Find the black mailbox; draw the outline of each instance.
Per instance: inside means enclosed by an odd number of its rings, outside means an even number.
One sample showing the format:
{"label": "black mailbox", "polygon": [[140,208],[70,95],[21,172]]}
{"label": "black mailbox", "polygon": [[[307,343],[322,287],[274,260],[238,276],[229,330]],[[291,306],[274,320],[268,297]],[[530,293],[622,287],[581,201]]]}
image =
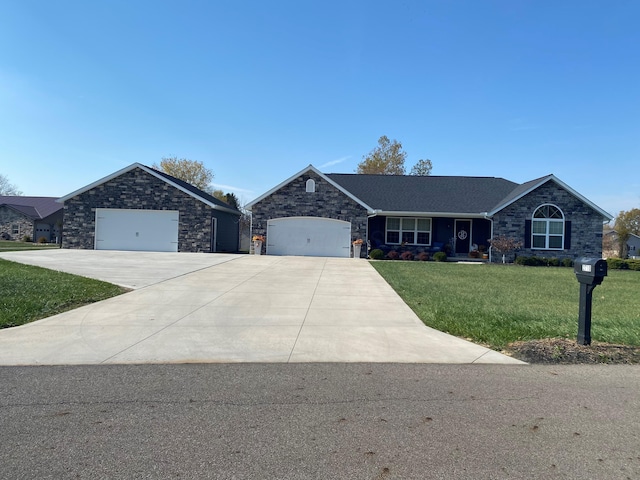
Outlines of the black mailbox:
{"label": "black mailbox", "polygon": [[604,277],[607,276],[607,264],[605,260],[598,258],[590,258],[584,257],[574,261],[574,272],[580,285],[579,320],[577,342],[583,345],[591,345],[591,340],[592,292],[594,288],[602,283]]}
{"label": "black mailbox", "polygon": [[584,257],[576,260],[574,263],[574,272],[578,281],[583,284],[592,285],[600,285],[604,277],[607,276],[607,263],[605,260],[598,258],[590,258]]}

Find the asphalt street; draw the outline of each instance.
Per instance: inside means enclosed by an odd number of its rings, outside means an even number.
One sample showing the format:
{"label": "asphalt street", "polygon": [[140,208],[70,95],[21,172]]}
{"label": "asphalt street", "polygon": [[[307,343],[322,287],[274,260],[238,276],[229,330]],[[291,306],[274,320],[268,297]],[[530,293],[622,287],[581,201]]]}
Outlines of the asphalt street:
{"label": "asphalt street", "polygon": [[635,479],[640,478],[640,369],[636,366],[536,366],[398,364],[217,364],[0,367],[0,477],[15,479],[164,478],[277,479]]}

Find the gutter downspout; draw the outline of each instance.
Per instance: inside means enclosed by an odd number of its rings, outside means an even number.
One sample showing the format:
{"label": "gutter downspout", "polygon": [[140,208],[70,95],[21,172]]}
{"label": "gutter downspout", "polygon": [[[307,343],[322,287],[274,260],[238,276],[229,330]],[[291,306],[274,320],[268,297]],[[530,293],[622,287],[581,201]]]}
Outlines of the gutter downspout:
{"label": "gutter downspout", "polygon": [[369,221],[370,219],[375,217],[379,215],[380,210],[374,210],[372,215],[367,214],[366,236],[367,240],[367,257],[365,258],[369,258],[369,249],[370,245],[369,234]]}
{"label": "gutter downspout", "polygon": [[[484,218],[490,221],[491,226],[490,231],[490,239],[492,240],[494,236],[494,226],[493,219],[488,216],[486,211],[484,214]],[[489,262],[491,265],[492,261],[492,246],[490,241],[489,254]]]}

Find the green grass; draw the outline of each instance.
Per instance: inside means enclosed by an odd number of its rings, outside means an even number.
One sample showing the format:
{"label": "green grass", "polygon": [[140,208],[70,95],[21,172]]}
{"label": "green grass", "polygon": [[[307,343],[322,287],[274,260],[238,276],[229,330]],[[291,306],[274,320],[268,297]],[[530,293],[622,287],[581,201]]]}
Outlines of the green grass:
{"label": "green grass", "polygon": [[25,265],[0,259],[0,328],[20,325],[79,307],[83,305],[106,299],[127,292],[124,288],[104,282],[37,267]]}
{"label": "green grass", "polygon": [[[385,261],[371,263],[413,310],[425,324],[442,331],[499,349],[514,341],[559,337],[575,338],[577,334],[579,285],[571,268],[549,267],[528,267],[493,265],[470,265],[450,263]],[[640,346],[640,272],[610,270],[603,283],[593,291],[592,336],[594,341]]]}
{"label": "green grass", "polygon": [[0,252],[16,251],[33,250],[40,250],[45,249],[60,248],[59,244],[41,244],[37,243],[27,242],[10,241],[0,240]]}

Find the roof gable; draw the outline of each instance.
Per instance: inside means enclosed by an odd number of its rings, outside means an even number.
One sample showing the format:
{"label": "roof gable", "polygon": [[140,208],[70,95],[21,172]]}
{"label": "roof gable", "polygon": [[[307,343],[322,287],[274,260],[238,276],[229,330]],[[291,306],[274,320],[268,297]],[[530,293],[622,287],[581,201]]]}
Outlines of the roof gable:
{"label": "roof gable", "polygon": [[321,172],[312,165],[309,166],[288,178],[262,195],[247,204],[246,208],[250,210],[252,206],[279,190],[292,181],[310,171],[316,174],[350,198],[359,204],[370,212],[375,211],[361,199],[332,179],[330,175],[326,175]]}
{"label": "roof gable", "polygon": [[552,174],[523,183],[517,187],[498,203],[488,214],[491,216],[515,202],[536,189],[550,181],[562,188],[600,214],[608,220],[614,219],[611,215],[577,192]]}
{"label": "roof gable", "polygon": [[138,168],[166,183],[215,209],[238,215],[242,215],[240,211],[190,184],[165,173],[139,163],[134,163],[120,170],[98,180],[59,199],[58,202],[64,202],[74,197],[92,189],[137,168]]}

